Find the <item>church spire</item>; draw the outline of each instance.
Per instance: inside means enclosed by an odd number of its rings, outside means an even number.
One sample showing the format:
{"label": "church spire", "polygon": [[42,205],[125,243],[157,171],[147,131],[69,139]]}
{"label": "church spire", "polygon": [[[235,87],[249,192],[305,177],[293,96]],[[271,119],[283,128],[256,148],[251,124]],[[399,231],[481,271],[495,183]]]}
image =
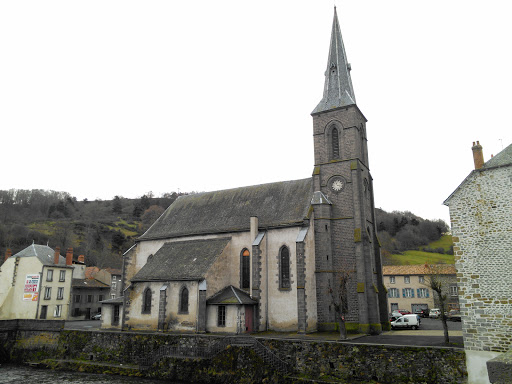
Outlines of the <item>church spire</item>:
{"label": "church spire", "polygon": [[356,104],[350,73],[351,68],[349,62],[348,64],[337,15],[336,7],[334,7],[334,14],[331,37],[327,68],[325,74],[325,81],[323,98],[311,114],[323,112],[332,109]]}

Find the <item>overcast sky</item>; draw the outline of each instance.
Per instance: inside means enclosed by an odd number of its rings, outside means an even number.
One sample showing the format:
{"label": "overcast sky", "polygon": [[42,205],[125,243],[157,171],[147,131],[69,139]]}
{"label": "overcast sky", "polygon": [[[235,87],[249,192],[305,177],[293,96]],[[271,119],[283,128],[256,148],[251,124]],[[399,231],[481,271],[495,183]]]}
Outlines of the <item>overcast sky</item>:
{"label": "overcast sky", "polygon": [[[132,198],[148,193],[207,191],[309,177],[313,171],[312,111],[322,96],[333,13],[334,1],[204,1],[4,1],[0,2],[0,108],[1,148],[0,189],[48,189],[68,192],[80,199],[110,199],[117,195]],[[337,0],[336,5],[359,108],[367,118],[370,166],[374,182],[375,205],[388,211],[405,209],[425,218],[450,220],[443,202],[473,169],[471,146],[476,139],[483,145],[485,161],[512,142],[511,96],[512,82],[512,1],[432,0],[428,1]]]}

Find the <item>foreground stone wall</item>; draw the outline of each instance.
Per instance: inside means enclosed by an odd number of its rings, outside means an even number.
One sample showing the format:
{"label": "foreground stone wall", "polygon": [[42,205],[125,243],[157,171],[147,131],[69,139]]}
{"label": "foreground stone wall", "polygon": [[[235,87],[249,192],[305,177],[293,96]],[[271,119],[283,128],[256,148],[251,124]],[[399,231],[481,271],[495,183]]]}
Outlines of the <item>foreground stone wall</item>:
{"label": "foreground stone wall", "polygon": [[57,331],[49,330],[37,331],[25,329],[16,331],[0,330],[0,337],[4,351],[4,362],[7,355],[11,362],[45,361],[46,366],[101,373],[114,373],[157,378],[178,381],[215,383],[230,382],[267,382],[291,383],[302,379],[335,381],[355,383],[464,383],[466,378],[465,355],[462,350],[444,348],[392,346],[262,338],[255,338],[263,345],[293,368],[293,373],[278,372],[262,359],[261,354],[253,348],[240,346],[229,346],[210,358],[191,357],[183,359],[168,356],[152,362],[149,370],[138,370],[142,357],[151,355],[162,347],[180,346],[181,350],[200,351],[220,342],[224,337],[205,335],[142,334],[129,332]]}
{"label": "foreground stone wall", "polygon": [[463,322],[464,345],[467,350],[499,352],[505,352],[512,348],[512,278],[512,270],[510,266],[512,259],[512,166],[475,171],[454,194],[449,203],[460,300],[460,306]]}

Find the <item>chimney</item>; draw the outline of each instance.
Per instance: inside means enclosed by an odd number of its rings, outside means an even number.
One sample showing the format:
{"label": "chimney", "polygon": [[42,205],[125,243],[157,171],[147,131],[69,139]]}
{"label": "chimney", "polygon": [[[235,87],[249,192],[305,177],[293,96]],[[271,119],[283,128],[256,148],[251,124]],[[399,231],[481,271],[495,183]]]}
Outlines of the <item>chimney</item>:
{"label": "chimney", "polygon": [[60,252],[60,247],[56,247],[55,249],[54,260],[54,264],[57,265],[59,264]]}
{"label": "chimney", "polygon": [[251,241],[252,241],[257,237],[258,233],[258,225],[259,225],[258,221],[258,217],[254,216],[251,216],[250,219],[250,229]]}
{"label": "chimney", "polygon": [[476,141],[476,146],[474,141],[473,143],[473,148],[472,146],[473,156],[474,160],[475,170],[482,168],[484,164],[484,161],[482,147],[479,143],[479,141]]}
{"label": "chimney", "polygon": [[66,265],[70,266],[72,265],[73,255],[73,249],[74,248],[70,247],[67,249],[66,256]]}
{"label": "chimney", "polygon": [[10,257],[11,257],[12,253],[11,249],[7,249],[5,254],[5,258],[4,262],[5,261]]}
{"label": "chimney", "polygon": [[79,255],[78,258],[78,262],[83,263],[85,263],[85,256],[83,255]]}

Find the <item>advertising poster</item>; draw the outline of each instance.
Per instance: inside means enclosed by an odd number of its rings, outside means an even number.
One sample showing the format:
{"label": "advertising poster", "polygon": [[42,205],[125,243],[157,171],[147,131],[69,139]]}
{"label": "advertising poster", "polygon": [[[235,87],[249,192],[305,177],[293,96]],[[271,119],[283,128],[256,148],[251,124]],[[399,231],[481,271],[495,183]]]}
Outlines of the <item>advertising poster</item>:
{"label": "advertising poster", "polygon": [[38,274],[28,274],[30,275],[26,275],[26,277],[23,297],[23,301],[37,301],[40,279],[40,275]]}

